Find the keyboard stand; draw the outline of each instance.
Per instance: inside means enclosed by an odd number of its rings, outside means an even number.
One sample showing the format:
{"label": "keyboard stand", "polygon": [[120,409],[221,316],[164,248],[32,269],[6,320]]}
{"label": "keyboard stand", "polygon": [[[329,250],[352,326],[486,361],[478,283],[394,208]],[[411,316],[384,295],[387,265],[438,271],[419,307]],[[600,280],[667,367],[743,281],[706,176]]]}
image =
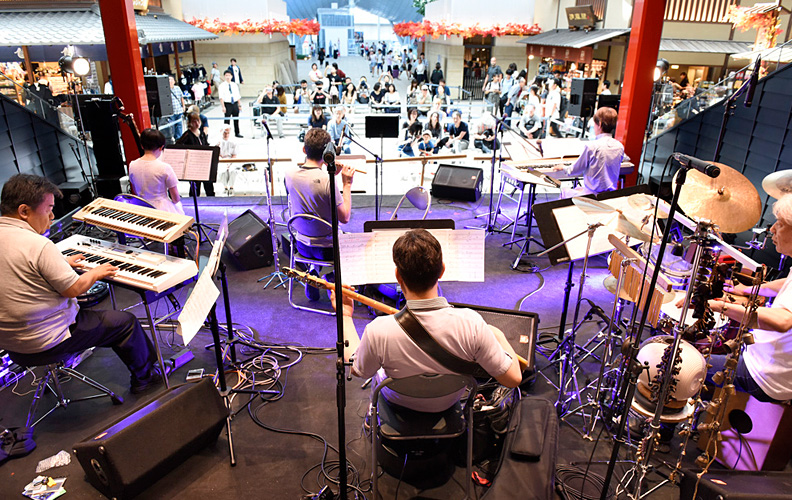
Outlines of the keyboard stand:
{"label": "keyboard stand", "polygon": [[175,310],[161,317],[155,319],[152,314],[150,306],[159,300],[172,294],[187,285],[197,280],[198,276],[194,276],[177,285],[159,293],[134,287],[120,283],[109,282],[110,286],[109,289],[112,308],[117,310],[114,289],[115,285],[129,290],[138,294],[141,300],[137,305],[143,304],[145,309],[152,341],[154,344],[159,364],[162,371],[163,379],[166,388],[170,388],[168,377],[168,371],[166,368],[159,341],[159,335],[156,326],[169,319],[174,315],[180,312],[181,308],[175,308]]}

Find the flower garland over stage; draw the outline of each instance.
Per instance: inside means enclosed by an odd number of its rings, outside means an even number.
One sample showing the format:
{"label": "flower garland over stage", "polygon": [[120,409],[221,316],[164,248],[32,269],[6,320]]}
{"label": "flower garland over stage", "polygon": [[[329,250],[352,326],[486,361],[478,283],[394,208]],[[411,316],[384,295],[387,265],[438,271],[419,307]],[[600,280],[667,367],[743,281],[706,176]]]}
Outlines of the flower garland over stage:
{"label": "flower garland over stage", "polygon": [[435,22],[425,21],[421,23],[407,22],[394,24],[394,32],[399,36],[417,39],[426,36],[436,39],[442,36],[461,36],[467,38],[477,36],[492,36],[496,37],[508,35],[535,35],[541,33],[541,28],[536,24],[531,25],[512,23],[481,26],[477,23],[473,25],[462,25],[458,23]]}
{"label": "flower garland over stage", "polygon": [[249,19],[241,22],[231,22],[227,23],[216,19],[205,18],[201,19],[194,18],[188,23],[197,27],[215,34],[249,34],[260,33],[267,34],[280,33],[285,35],[294,34],[299,36],[312,35],[317,35],[320,30],[320,24],[314,20],[310,19],[295,19],[288,21],[269,20],[257,22]]}

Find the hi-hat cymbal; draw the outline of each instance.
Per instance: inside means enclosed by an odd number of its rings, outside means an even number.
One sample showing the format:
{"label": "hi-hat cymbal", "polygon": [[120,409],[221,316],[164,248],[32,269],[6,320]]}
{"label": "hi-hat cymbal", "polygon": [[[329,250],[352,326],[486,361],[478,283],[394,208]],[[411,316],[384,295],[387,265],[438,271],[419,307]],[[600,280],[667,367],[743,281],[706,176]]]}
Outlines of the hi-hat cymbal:
{"label": "hi-hat cymbal", "polygon": [[[679,198],[679,205],[688,217],[697,217],[709,220],[718,225],[721,231],[725,233],[737,233],[748,230],[755,226],[761,216],[761,202],[757,190],[747,178],[733,168],[720,163],[715,163],[720,169],[720,175],[716,178],[712,178],[695,170],[689,170]],[[676,189],[676,175],[673,184]]]}
{"label": "hi-hat cymbal", "polygon": [[[609,274],[603,281],[604,286],[612,295],[616,295],[617,278]],[[619,297],[621,299],[626,300],[631,302],[635,302],[635,299],[629,295],[627,291],[622,287]],[[672,293],[667,294],[663,294],[663,304],[673,301],[676,295]]]}
{"label": "hi-hat cymbal", "polygon": [[772,198],[779,199],[784,195],[792,193],[792,170],[783,170],[767,175],[762,182],[762,187],[767,194]]}

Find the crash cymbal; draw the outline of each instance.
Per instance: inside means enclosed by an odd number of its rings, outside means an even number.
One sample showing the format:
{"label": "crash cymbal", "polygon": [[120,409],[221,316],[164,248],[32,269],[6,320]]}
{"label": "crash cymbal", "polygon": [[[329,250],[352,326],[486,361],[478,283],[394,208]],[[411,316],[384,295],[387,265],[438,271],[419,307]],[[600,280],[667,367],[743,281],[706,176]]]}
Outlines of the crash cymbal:
{"label": "crash cymbal", "polygon": [[779,199],[786,194],[792,193],[792,170],[783,170],[767,175],[762,182],[762,187],[767,194],[772,198]]}
{"label": "crash cymbal", "polygon": [[648,242],[651,236],[638,227],[640,223],[636,223],[626,217],[622,211],[607,204],[593,199],[581,197],[572,198],[573,203],[587,215],[597,216],[604,214],[613,213],[614,217],[603,223],[610,228],[622,234],[639,241]]}
{"label": "crash cymbal", "polygon": [[[612,295],[616,295],[617,278],[609,274],[603,281],[604,286]],[[635,302],[634,298],[630,296],[626,290],[622,287],[621,293],[619,294],[619,298],[625,300],[632,302]],[[663,304],[673,301],[675,297],[675,295],[671,293],[663,294]]]}
{"label": "crash cymbal", "polygon": [[[629,196],[627,200],[630,207],[642,215],[647,215],[654,216],[655,208],[658,203],[658,198],[654,196],[642,193],[637,193]],[[668,213],[664,210],[664,206],[662,204],[657,211],[657,218],[662,219],[667,218]]]}
{"label": "crash cymbal", "polygon": [[[720,169],[720,175],[716,178],[712,178],[695,170],[689,170],[679,198],[679,205],[687,216],[707,219],[718,225],[721,231],[725,233],[737,233],[748,230],[757,224],[761,215],[761,202],[757,190],[747,178],[733,168],[720,163],[715,163]],[[676,175],[673,183],[676,190]]]}

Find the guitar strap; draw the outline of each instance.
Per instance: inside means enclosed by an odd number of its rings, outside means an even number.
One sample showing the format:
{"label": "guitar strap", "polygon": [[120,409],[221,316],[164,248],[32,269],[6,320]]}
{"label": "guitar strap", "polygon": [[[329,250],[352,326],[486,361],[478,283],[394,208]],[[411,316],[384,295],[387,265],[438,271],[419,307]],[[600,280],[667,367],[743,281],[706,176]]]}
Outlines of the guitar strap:
{"label": "guitar strap", "polygon": [[490,376],[478,363],[462,359],[449,351],[436,341],[406,306],[394,315],[397,322],[407,335],[415,342],[417,346],[436,361],[452,372],[465,375],[470,375],[482,378],[489,378]]}

